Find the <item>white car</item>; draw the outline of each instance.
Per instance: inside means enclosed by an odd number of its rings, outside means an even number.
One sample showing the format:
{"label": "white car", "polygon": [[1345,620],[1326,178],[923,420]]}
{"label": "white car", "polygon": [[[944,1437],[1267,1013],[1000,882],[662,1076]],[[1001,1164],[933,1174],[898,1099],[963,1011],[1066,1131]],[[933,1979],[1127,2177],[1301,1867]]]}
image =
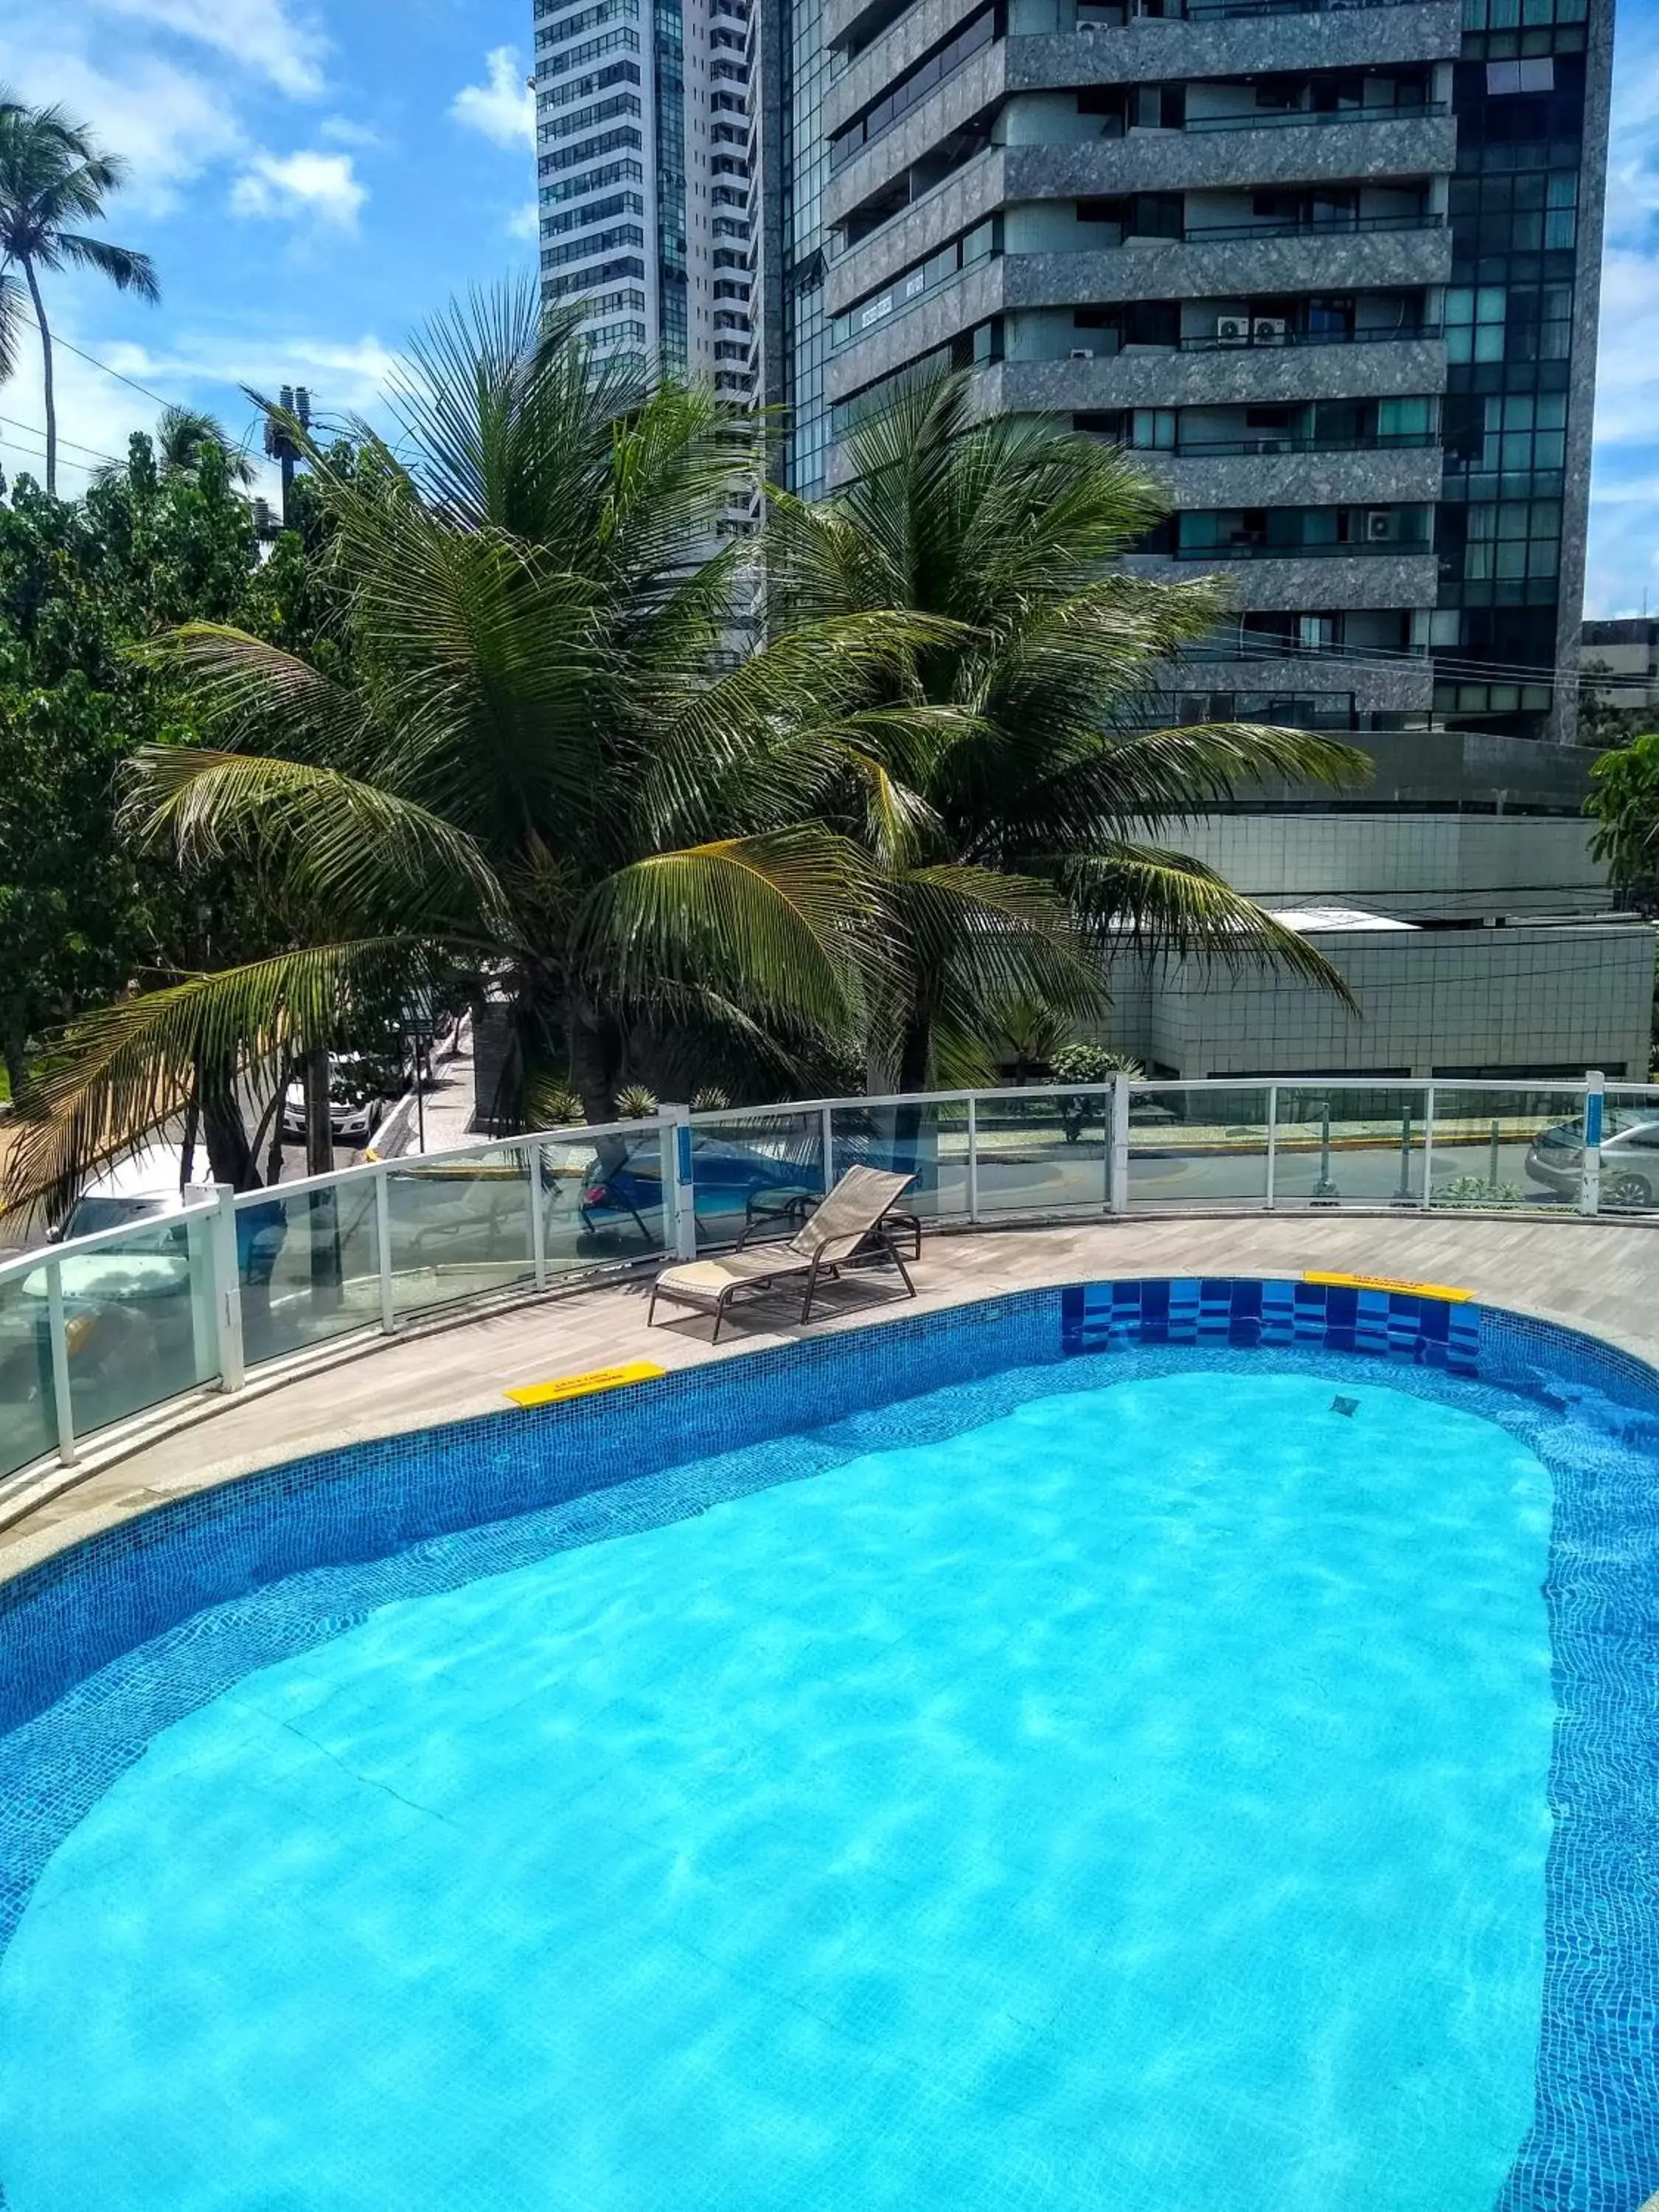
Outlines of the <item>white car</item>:
{"label": "white car", "polygon": [[[330,1121],[334,1140],[357,1150],[367,1144],[387,1112],[387,1101],[374,1085],[373,1078],[380,1072],[380,1065],[361,1054],[331,1056],[330,1067]],[[284,1136],[302,1140],[306,1134],[306,1100],[303,1083],[291,1083],[284,1097],[283,1123]]]}

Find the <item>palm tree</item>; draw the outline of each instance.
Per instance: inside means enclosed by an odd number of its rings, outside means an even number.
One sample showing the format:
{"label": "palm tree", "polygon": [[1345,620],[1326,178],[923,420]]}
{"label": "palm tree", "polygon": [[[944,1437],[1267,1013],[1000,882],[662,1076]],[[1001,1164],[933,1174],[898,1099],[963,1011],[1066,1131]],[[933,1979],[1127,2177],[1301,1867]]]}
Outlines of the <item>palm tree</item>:
{"label": "palm tree", "polygon": [[848,1030],[862,1019],[872,893],[858,847],[810,819],[803,800],[805,730],[834,746],[843,697],[879,684],[881,665],[939,629],[876,611],[805,623],[726,669],[741,548],[707,553],[733,477],[752,461],[753,429],[703,394],[592,360],[570,315],[544,323],[532,289],[520,288],[453,310],[414,345],[392,394],[405,459],[359,423],[354,460],[319,452],[288,417],[331,524],[348,607],[343,679],[243,631],[199,624],[175,635],[165,652],[216,747],[154,749],[138,757],[131,805],[142,835],[190,869],[229,865],[248,872],[285,927],[267,957],[125,1000],[82,1024],[34,1095],[9,1159],[8,1194],[20,1201],[51,1193],[186,1105],[200,1080],[269,1086],[286,1066],[351,1035],[367,1011],[423,988],[507,1002],[527,1082],[567,1073],[592,1121],[609,1121],[640,1027],[698,1022],[752,1038],[788,1024]]}
{"label": "palm tree", "polygon": [[[175,404],[163,407],[149,444],[157,475],[162,479],[198,480],[205,452],[213,448],[222,460],[224,477],[233,484],[244,487],[253,482],[254,470],[246,453],[231,440],[220,421],[210,412]],[[105,461],[93,474],[92,482],[102,485],[117,483],[135,464]]]}
{"label": "palm tree", "polygon": [[[88,127],[71,122],[59,107],[33,108],[0,93],[0,285],[9,285],[15,310],[15,284],[11,268],[21,270],[41,340],[46,421],[47,491],[56,495],[57,424],[52,334],[40,285],[40,273],[72,264],[101,273],[119,289],[155,301],[160,296],[156,274],[149,256],[66,227],[67,223],[101,220],[106,198],[125,183],[126,166],[118,157],[99,150]],[[0,374],[10,367],[4,332],[15,320],[0,295]]]}
{"label": "palm tree", "polygon": [[[856,747],[848,747],[844,822],[880,862],[893,921],[897,985],[879,1023],[897,1089],[921,1090],[943,1068],[974,1066],[1012,1005],[1033,1002],[1075,1018],[1090,1012],[1101,951],[1129,929],[1148,947],[1202,951],[1231,966],[1267,959],[1346,995],[1340,978],[1314,950],[1201,865],[1148,836],[1263,777],[1352,784],[1370,772],[1363,754],[1301,732],[1224,724],[1147,731],[1149,696],[1169,653],[1213,630],[1225,605],[1216,580],[1166,585],[1124,570],[1119,559],[1164,511],[1160,490],[1116,450],[1042,419],[973,419],[968,377],[930,375],[913,380],[848,437],[849,481],[838,495],[816,506],[773,494],[771,602],[781,633],[881,608],[946,621],[949,634],[878,673]],[[887,726],[883,708],[908,710]]]}

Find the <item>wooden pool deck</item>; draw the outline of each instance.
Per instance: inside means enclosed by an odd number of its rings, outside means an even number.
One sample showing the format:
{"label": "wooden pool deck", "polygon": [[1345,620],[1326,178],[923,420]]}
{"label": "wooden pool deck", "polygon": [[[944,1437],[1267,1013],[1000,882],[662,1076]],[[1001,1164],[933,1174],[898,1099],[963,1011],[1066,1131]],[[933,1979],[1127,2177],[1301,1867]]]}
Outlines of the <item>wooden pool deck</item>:
{"label": "wooden pool deck", "polygon": [[[683,1314],[647,1332],[647,1278],[589,1291],[529,1299],[481,1315],[437,1316],[395,1336],[338,1347],[306,1370],[254,1377],[246,1391],[175,1409],[162,1432],[89,1449],[84,1468],[50,1472],[7,1503],[0,1531],[0,1580],[70,1544],[176,1498],[314,1450],[501,1409],[506,1391],[634,1360],[675,1368],[735,1356],[800,1336],[789,1301],[738,1308],[718,1347],[710,1346],[708,1316]],[[1310,1268],[1376,1274],[1467,1288],[1477,1299],[1583,1329],[1659,1364],[1659,1226],[1562,1218],[1517,1219],[1462,1216],[1285,1214],[1156,1218],[929,1237],[916,1269],[917,1304],[889,1297],[887,1273],[862,1274],[830,1295],[811,1327],[814,1334],[1028,1288],[1115,1276],[1297,1275]]]}

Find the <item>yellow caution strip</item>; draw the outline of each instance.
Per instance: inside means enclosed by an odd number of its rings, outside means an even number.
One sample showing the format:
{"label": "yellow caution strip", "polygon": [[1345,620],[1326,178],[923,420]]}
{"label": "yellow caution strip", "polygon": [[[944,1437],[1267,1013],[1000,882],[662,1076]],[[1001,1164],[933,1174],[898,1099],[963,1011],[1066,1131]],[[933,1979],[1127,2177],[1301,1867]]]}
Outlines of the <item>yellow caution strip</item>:
{"label": "yellow caution strip", "polygon": [[1383,1276],[1306,1270],[1302,1279],[1311,1284],[1408,1293],[1449,1303],[1471,1302],[1474,1294],[1467,1289]]}
{"label": "yellow caution strip", "polygon": [[615,1389],[664,1376],[665,1369],[650,1362],[638,1361],[589,1371],[508,1391],[503,1395],[520,1407],[535,1407]]}

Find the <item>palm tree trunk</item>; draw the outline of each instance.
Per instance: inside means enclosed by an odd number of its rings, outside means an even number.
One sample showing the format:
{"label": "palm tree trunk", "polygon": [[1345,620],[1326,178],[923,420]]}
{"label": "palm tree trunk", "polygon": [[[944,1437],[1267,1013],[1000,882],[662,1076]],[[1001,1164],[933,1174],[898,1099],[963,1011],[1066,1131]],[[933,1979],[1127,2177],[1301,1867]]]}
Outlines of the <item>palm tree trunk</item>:
{"label": "palm tree trunk", "polygon": [[50,329],[32,258],[26,254],[21,257],[21,264],[32,300],[42,346],[44,398],[46,423],[46,484],[49,495],[56,496],[57,447],[58,441],[52,343]]}

